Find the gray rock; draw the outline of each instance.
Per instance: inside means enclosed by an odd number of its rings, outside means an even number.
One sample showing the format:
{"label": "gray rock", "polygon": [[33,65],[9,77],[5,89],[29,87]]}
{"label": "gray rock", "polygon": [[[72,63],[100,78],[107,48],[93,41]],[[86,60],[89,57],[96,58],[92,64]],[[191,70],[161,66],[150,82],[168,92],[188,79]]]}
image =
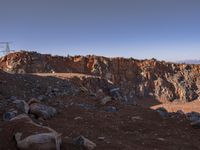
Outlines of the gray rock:
{"label": "gray rock", "polygon": [[17,100],[17,97],[16,96],[12,96],[9,98],[12,102],[13,101]]}
{"label": "gray rock", "polygon": [[114,89],[110,89],[111,94],[113,92],[120,91],[120,88],[112,88]]}
{"label": "gray rock", "polygon": [[23,100],[16,100],[12,102],[15,103],[17,108],[19,111],[19,112],[28,114],[29,110],[29,106],[28,103],[27,103]]}
{"label": "gray rock", "polygon": [[10,112],[5,112],[3,115],[3,121],[8,121],[16,116],[18,114],[14,111]]}
{"label": "gray rock", "polygon": [[55,133],[42,133],[31,135],[23,139],[20,137],[22,137],[22,133],[18,132],[15,135],[15,139],[17,143],[17,147],[20,149],[27,150],[33,149],[31,150],[49,150],[51,149],[60,150],[61,139],[60,135],[58,135]]}
{"label": "gray rock", "polygon": [[[16,130],[14,137],[16,141],[17,147],[18,149],[23,150],[60,150],[60,146],[62,141],[61,138],[61,134],[59,134],[54,130],[48,127],[36,124],[37,123],[33,122],[29,116],[25,114],[21,114],[10,120],[12,122],[16,124],[20,127],[15,129],[15,132]],[[25,123],[26,125],[26,129],[23,129],[25,128],[19,126],[21,123]],[[34,129],[38,132],[35,132],[31,129]],[[29,132],[26,131],[28,130]]]}
{"label": "gray rock", "polygon": [[91,150],[95,148],[96,146],[96,144],[83,136],[80,136],[74,139],[74,144],[80,147],[80,149],[84,149]]}
{"label": "gray rock", "polygon": [[100,101],[102,105],[104,105],[113,100],[112,99],[110,96],[105,96],[107,97],[102,98]]}
{"label": "gray rock", "polygon": [[187,119],[191,121],[192,122],[194,122],[200,120],[200,114],[196,112],[190,112],[192,113],[187,113],[186,115]]}
{"label": "gray rock", "polygon": [[116,107],[112,106],[107,106],[105,109],[106,112],[112,112],[110,113],[117,112],[118,111]]}
{"label": "gray rock", "polygon": [[75,117],[74,120],[83,120],[83,117],[77,116],[79,117]]}
{"label": "gray rock", "polygon": [[139,116],[132,116],[131,119],[133,121],[139,120],[143,120],[144,119]]}
{"label": "gray rock", "polygon": [[99,137],[96,139],[101,140],[105,140],[105,137]]}
{"label": "gray rock", "polygon": [[53,92],[59,92],[60,91],[59,88],[55,88],[54,87]]}
{"label": "gray rock", "polygon": [[97,98],[98,97],[102,97],[101,98],[105,96],[105,94],[103,90],[104,89],[99,89],[96,93]]}
{"label": "gray rock", "polygon": [[30,114],[33,114],[36,115],[39,119],[40,117],[44,119],[49,119],[57,114],[57,113],[56,109],[50,106],[45,105],[38,103],[33,103],[29,105],[30,109],[30,111],[29,109]]}
{"label": "gray rock", "polygon": [[194,121],[190,123],[193,128],[199,129],[200,127],[200,119],[196,121]]}
{"label": "gray rock", "polygon": [[169,116],[169,114],[165,108],[161,107],[155,110],[158,112],[161,117],[165,117],[164,118]]}
{"label": "gray rock", "polygon": [[95,110],[97,108],[95,106],[91,104],[81,103],[82,104],[78,104],[76,105],[84,109],[89,110]]}
{"label": "gray rock", "polygon": [[36,98],[40,101],[44,101],[46,98],[46,96],[45,95],[41,95]]}
{"label": "gray rock", "polygon": [[120,88],[113,88],[111,89],[110,90],[110,94],[113,99],[119,100],[123,100],[123,96],[121,95]]}

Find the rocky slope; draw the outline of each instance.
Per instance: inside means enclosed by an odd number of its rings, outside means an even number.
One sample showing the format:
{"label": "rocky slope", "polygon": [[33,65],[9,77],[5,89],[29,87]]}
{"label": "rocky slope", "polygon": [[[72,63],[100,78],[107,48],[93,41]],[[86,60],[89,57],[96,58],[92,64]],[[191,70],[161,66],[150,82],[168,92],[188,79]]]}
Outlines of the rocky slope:
{"label": "rocky slope", "polygon": [[83,56],[65,57],[55,56],[40,54],[36,52],[30,52],[20,51],[22,52],[13,53],[6,56],[0,59],[0,68],[6,72],[21,73],[80,73],[98,76],[105,79],[110,81],[116,85],[120,88],[124,95],[123,100],[131,102],[138,99],[145,98],[152,98],[159,101],[163,102],[176,101],[181,101],[185,102],[199,99],[200,95],[200,65],[193,65],[179,64],[169,63],[162,61],[158,61],[154,59],[148,60],[142,60],[119,58],[109,58],[97,56]]}
{"label": "rocky slope", "polygon": [[[88,56],[62,57],[39,54],[35,52],[20,52],[10,54],[0,59],[0,150],[6,150],[10,149],[15,150],[19,149],[28,150],[45,150],[49,149],[64,150],[122,150],[142,149],[154,150],[159,149],[166,150],[189,149],[196,150],[200,149],[199,142],[200,114],[199,101],[194,101],[199,98],[199,73],[200,67],[197,65],[189,65],[173,64],[151,60],[139,60],[119,58],[109,58],[93,56]],[[152,103],[154,100],[165,102],[173,101],[173,103],[165,103],[152,107],[153,110],[142,106],[148,103]],[[184,101],[193,101],[188,103],[178,103],[175,106],[176,100]]]}
{"label": "rocky slope", "polygon": [[[137,105],[127,105],[122,102],[123,95],[116,85],[97,76],[74,73],[46,73],[30,75],[31,74],[11,74],[0,71],[0,150],[6,150],[10,149],[15,150],[19,149],[34,150],[39,149],[44,150],[52,148],[58,150],[84,150],[130,150],[134,149],[139,150],[161,150],[175,150],[179,149],[186,150],[196,150],[200,149],[199,142],[200,138],[199,135],[200,131],[192,127],[184,114],[169,114],[162,111],[157,112]],[[85,138],[89,139],[89,143]],[[55,142],[57,139],[59,142]]]}

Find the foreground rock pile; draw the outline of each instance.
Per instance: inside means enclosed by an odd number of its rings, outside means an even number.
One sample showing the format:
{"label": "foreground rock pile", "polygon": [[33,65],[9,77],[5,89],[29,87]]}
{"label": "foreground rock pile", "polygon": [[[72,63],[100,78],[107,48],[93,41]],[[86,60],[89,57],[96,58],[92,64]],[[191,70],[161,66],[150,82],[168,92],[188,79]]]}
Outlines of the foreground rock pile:
{"label": "foreground rock pile", "polygon": [[158,100],[163,101],[173,101],[177,100],[184,101],[192,101],[198,99],[200,95],[200,65],[195,65],[177,64],[169,63],[162,61],[158,61],[154,59],[148,60],[141,60],[118,58],[110,58],[94,56],[90,56],[82,57],[84,56],[65,57],[46,55],[41,54],[34,52],[23,52],[13,53],[8,55],[0,59],[0,68],[5,71],[19,73],[63,73],[81,73],[95,75],[106,79],[111,81],[115,84],[119,86],[126,96],[126,100],[131,101],[138,98],[142,98],[151,97]]}
{"label": "foreground rock pile", "polygon": [[[0,119],[0,124],[2,130],[1,135],[9,136],[6,138],[0,137],[0,149],[7,149],[10,147],[14,149],[18,148],[22,150],[30,149],[32,150],[41,149],[54,149],[59,150],[61,144],[65,145],[67,142],[67,149],[71,143],[72,149],[94,149],[97,145],[81,134],[71,137],[71,141],[61,142],[63,137],[51,128],[46,126],[47,121],[57,117],[60,114],[65,114],[64,111],[70,108],[78,108],[87,111],[104,112],[108,113],[117,112],[117,107],[106,105],[112,101],[119,101],[123,102],[124,95],[121,93],[119,88],[112,83],[94,76],[89,76],[78,74],[71,74],[61,77],[28,75],[16,74],[11,74],[1,71],[0,76],[1,83],[0,84],[0,116],[2,116],[2,120]],[[17,144],[16,146],[4,144],[3,143],[11,141],[12,144],[13,135]],[[77,115],[74,119],[73,124],[76,124],[76,120],[82,120],[83,118]],[[92,99],[92,103],[85,101],[86,97]],[[68,121],[61,122],[64,128],[64,123],[68,123]],[[48,132],[42,130],[44,129],[50,130]],[[1,125],[1,121],[5,123]],[[2,139],[7,140],[3,142]],[[70,115],[71,112],[66,114]]]}

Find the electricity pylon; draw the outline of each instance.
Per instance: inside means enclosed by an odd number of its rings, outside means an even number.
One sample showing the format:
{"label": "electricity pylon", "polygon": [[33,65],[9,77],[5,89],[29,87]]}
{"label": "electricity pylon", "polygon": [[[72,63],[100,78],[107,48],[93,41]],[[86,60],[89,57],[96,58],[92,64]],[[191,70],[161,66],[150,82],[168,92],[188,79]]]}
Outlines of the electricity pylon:
{"label": "electricity pylon", "polygon": [[4,48],[4,50],[0,51],[1,53],[2,51],[3,55],[6,55],[13,51],[14,50],[10,50],[10,44],[13,42],[0,42],[1,45],[5,45]]}

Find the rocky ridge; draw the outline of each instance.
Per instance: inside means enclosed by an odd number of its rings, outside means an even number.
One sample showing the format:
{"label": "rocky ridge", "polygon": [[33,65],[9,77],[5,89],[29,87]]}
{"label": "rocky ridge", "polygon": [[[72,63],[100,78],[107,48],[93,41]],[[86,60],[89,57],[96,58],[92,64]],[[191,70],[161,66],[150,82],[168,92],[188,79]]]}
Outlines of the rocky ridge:
{"label": "rocky ridge", "polygon": [[144,98],[152,98],[162,102],[177,101],[187,102],[199,99],[200,95],[200,65],[193,65],[181,64],[169,63],[162,61],[158,61],[154,59],[148,60],[142,60],[119,58],[109,58],[97,56],[76,56],[72,57],[70,56],[66,57],[46,55],[33,52],[22,51],[20,52],[12,53],[0,59],[0,69],[1,69],[7,72],[16,73],[79,73],[93,75],[97,76],[106,80],[108,80],[118,86],[123,93],[125,97],[124,98],[125,101],[133,101],[137,99]]}

